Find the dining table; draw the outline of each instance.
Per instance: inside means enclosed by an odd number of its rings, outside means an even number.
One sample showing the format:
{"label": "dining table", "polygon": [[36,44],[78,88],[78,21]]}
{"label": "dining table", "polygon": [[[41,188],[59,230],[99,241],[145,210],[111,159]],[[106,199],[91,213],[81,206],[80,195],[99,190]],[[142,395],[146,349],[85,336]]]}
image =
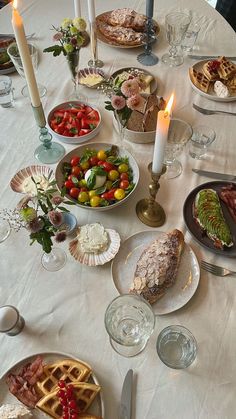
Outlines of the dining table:
{"label": "dining table", "polygon": [[[165,32],[165,16],[172,11],[184,11],[200,24],[200,31],[192,53],[198,55],[235,56],[236,34],[223,17],[204,0],[155,0],[153,16],[160,26],[160,32],[152,48],[159,61],[155,66],[145,67],[137,61],[137,55],[143,51],[143,47],[131,48],[117,48],[98,40],[98,56],[104,63],[103,70],[107,77],[120,68],[137,67],[149,71],[157,80],[157,95],[167,98],[174,92],[175,100],[172,112],[174,117],[184,120],[192,126],[206,125],[216,131],[216,138],[203,159],[197,160],[189,155],[187,144],[180,158],[183,168],[182,174],[174,179],[160,178],[160,187],[156,198],[166,212],[166,221],[161,227],[153,228],[142,223],[136,215],[136,203],[149,195],[148,186],[151,179],[147,166],[152,160],[154,143],[136,144],[125,140],[125,145],[139,165],[140,177],[136,190],[123,204],[105,211],[98,211],[76,206],[68,208],[76,216],[79,226],[99,221],[106,228],[116,229],[121,239],[121,248],[129,237],[140,232],[168,232],[176,228],[183,232],[185,240],[197,257],[200,278],[196,291],[178,310],[156,316],[155,328],[144,351],[131,358],[122,357],[112,349],[104,324],[104,314],[109,303],[119,295],[111,270],[111,262],[95,267],[82,264],[75,260],[68,251],[69,238],[59,246],[67,252],[66,266],[56,272],[50,272],[44,269],[41,263],[42,248],[35,242],[31,247],[28,233],[24,228],[17,232],[13,231],[0,246],[0,305],[12,305],[18,308],[25,321],[25,326],[21,333],[15,336],[0,333],[0,401],[5,372],[20,360],[37,353],[58,353],[69,354],[90,364],[101,386],[104,405],[104,419],[118,419],[120,396],[125,375],[131,367],[134,372],[132,419],[234,419],[236,414],[236,364],[235,360],[236,344],[236,327],[235,280],[234,276],[222,277],[214,276],[200,268],[200,261],[204,260],[236,271],[235,257],[226,257],[224,253],[217,253],[201,245],[187,229],[183,215],[184,203],[191,190],[211,179],[192,172],[192,168],[224,173],[235,174],[236,149],[235,144],[235,115],[203,115],[192,107],[193,103],[206,108],[236,112],[236,100],[226,103],[209,100],[193,90],[189,80],[188,70],[196,61],[185,55],[183,64],[177,67],[167,67],[160,59],[169,48]],[[74,92],[66,58],[62,55],[56,57],[48,53],[43,53],[43,49],[53,44],[53,26],[57,27],[65,17],[74,18],[74,0],[19,0],[18,5],[24,24],[26,34],[35,33],[33,41],[39,52],[39,64],[36,76],[37,81],[47,87],[47,93],[41,100],[46,117],[53,107],[68,100]],[[15,72],[9,75],[12,79],[15,101],[14,107],[6,108],[0,107],[0,171],[1,177],[0,208],[14,209],[22,196],[11,189],[10,180],[22,168],[40,163],[34,157],[34,151],[39,144],[39,129],[36,124],[29,99],[20,95],[24,80]],[[197,342],[197,356],[193,364],[188,368],[180,370],[171,369],[162,363],[157,354],[156,345],[157,336],[164,327],[172,325],[184,325],[193,333]],[[105,109],[105,97],[101,90],[80,86],[80,92],[88,98],[88,103],[99,108],[102,118],[101,131],[88,143],[106,143],[115,144],[117,138],[113,126],[112,112]],[[111,4],[101,0],[95,0],[96,15],[117,8],[127,7],[145,15],[146,4],[145,0],[111,0]],[[11,21],[12,8],[10,3],[0,10],[0,33],[13,33]],[[91,49],[88,45],[80,50],[80,69],[85,68],[91,56]],[[87,1],[81,0],[81,14],[88,23],[88,10]],[[76,146],[64,144],[67,153]],[[57,163],[49,165],[55,171]],[[133,274],[131,269],[129,274],[131,283]],[[120,270],[125,261],[120,260]]]}

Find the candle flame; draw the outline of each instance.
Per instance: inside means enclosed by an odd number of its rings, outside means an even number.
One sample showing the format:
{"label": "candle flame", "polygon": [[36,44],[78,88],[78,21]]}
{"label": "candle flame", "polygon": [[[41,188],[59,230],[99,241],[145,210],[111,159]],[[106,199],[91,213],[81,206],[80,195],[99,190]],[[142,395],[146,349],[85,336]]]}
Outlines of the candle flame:
{"label": "candle flame", "polygon": [[165,114],[166,116],[170,115],[171,109],[173,104],[174,98],[174,94],[173,92],[166,106],[165,110]]}
{"label": "candle flame", "polygon": [[13,0],[13,1],[12,5],[14,9],[17,9],[17,0]]}

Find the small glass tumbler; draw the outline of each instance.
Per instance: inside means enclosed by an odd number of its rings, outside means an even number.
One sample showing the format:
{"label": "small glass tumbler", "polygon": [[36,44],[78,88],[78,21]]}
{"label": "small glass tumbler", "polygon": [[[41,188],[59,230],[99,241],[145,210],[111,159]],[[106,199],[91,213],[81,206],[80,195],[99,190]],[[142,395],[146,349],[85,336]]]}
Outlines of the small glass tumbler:
{"label": "small glass tumbler", "polygon": [[14,336],[20,333],[23,329],[25,325],[25,321],[17,309],[13,306],[10,305],[0,306],[0,331],[1,333],[5,333],[10,336]]}
{"label": "small glass tumbler", "polygon": [[0,105],[4,108],[9,108],[14,106],[13,92],[12,85],[12,81],[10,77],[6,76],[0,76]]}
{"label": "small glass tumbler", "polygon": [[197,344],[196,340],[190,331],[186,328],[182,326],[178,325],[171,325],[162,330],[159,335],[157,339],[156,349],[159,356],[162,362],[169,367],[175,369],[182,369],[186,368],[192,364],[196,357],[197,349]]}
{"label": "small glass tumbler", "polygon": [[189,143],[189,153],[192,158],[200,160],[205,156],[207,152],[209,147],[215,139],[216,135],[215,131],[207,126],[201,125],[193,127],[193,134]]}
{"label": "small glass tumbler", "polygon": [[197,24],[191,24],[190,22],[190,26],[189,26],[181,43],[181,48],[183,51],[188,53],[191,52],[194,46],[197,39],[200,28],[201,27]]}

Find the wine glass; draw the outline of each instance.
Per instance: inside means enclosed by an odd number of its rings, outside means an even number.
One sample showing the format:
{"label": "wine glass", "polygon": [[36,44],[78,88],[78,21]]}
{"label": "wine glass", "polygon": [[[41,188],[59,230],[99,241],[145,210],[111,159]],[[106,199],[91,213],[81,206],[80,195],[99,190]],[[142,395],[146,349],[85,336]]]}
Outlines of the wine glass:
{"label": "wine glass", "polygon": [[176,159],[182,152],[185,145],[190,139],[192,136],[192,126],[185,122],[179,119],[171,119],[170,124],[168,135],[167,143],[165,149],[164,163],[166,164],[167,170],[165,174],[165,178],[170,179],[177,177],[182,173],[182,164]]}
{"label": "wine glass", "polygon": [[125,294],[114,299],[109,305],[105,313],[105,326],[110,338],[111,345],[116,352],[125,357],[131,357],[137,355],[144,349],[154,329],[155,323],[155,317],[151,305],[141,297],[135,295]]}
{"label": "wine glass", "polygon": [[[18,47],[16,43],[13,43],[8,47],[7,52],[11,59],[17,71],[22,78],[25,79],[25,76],[22,62]],[[38,51],[34,44],[30,43],[27,43],[29,49],[30,55],[32,62],[33,67],[35,72],[37,72],[39,59],[38,58]],[[47,90],[46,87],[42,85],[37,83],[38,88],[39,92],[39,96],[42,97],[46,94]],[[24,97],[29,97],[29,93],[27,85],[26,85],[22,88],[21,92]]]}
{"label": "wine glass", "polygon": [[167,40],[171,46],[169,52],[169,53],[162,55],[162,62],[170,66],[177,66],[183,64],[183,56],[177,54],[177,46],[179,46],[184,37],[190,23],[191,19],[187,14],[180,12],[174,12],[167,15],[165,19],[166,32]]}

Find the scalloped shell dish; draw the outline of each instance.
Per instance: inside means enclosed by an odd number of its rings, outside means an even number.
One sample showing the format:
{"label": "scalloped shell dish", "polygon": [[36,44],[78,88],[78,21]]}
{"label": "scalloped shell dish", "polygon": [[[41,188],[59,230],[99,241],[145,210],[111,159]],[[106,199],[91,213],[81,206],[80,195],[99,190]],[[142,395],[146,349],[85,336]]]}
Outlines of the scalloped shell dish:
{"label": "scalloped shell dish", "polygon": [[53,170],[46,166],[34,165],[22,169],[14,175],[10,182],[10,186],[14,192],[22,193],[26,193],[23,189],[23,182],[24,182],[26,178],[31,177],[36,175],[39,176],[41,175],[46,177],[47,179],[53,172]]}
{"label": "scalloped shell dish", "polygon": [[111,229],[105,229],[109,236],[109,244],[108,249],[98,254],[92,253],[86,253],[82,251],[79,242],[77,238],[69,243],[69,250],[72,256],[79,262],[86,265],[91,266],[95,266],[102,265],[112,260],[118,252],[120,245],[120,236],[115,230]]}
{"label": "scalloped shell dish", "polygon": [[[103,71],[99,69],[95,68],[85,68],[80,70],[79,69],[77,76],[78,83],[89,88],[93,88],[96,89],[101,83],[105,81],[105,76]],[[98,75],[102,77],[102,80],[98,81],[97,83],[92,85],[88,83],[86,83],[86,77],[88,80],[89,76],[93,76],[94,75]]]}

